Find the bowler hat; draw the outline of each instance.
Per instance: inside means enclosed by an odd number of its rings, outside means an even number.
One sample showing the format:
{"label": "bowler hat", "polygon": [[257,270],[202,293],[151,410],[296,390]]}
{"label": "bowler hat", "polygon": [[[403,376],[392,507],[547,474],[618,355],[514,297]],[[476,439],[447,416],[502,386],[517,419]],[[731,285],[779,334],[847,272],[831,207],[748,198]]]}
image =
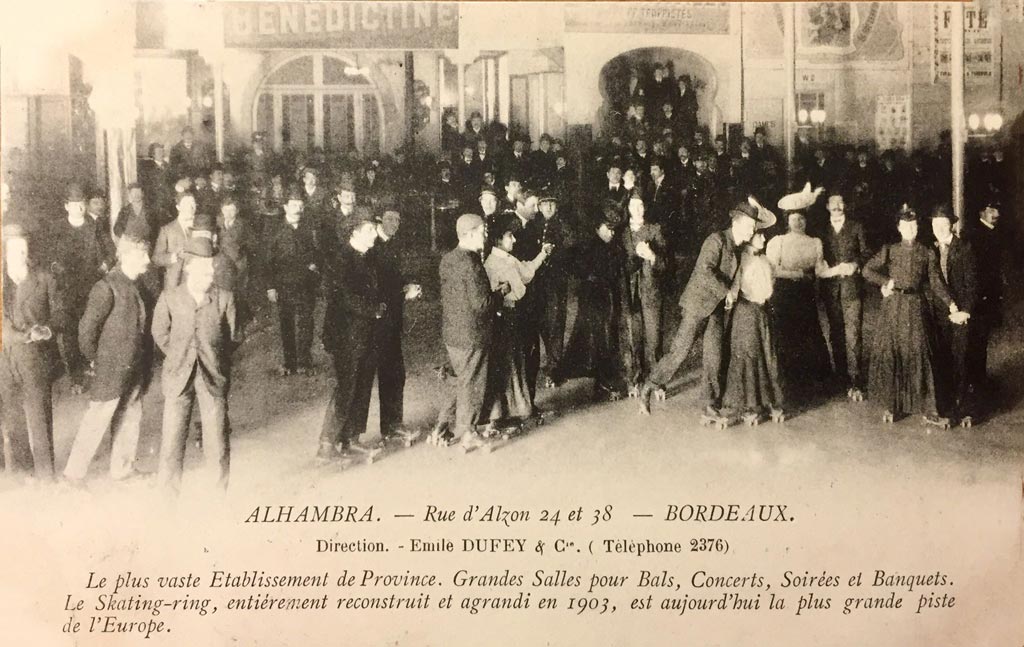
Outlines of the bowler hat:
{"label": "bowler hat", "polygon": [[205,237],[194,237],[187,238],[180,255],[187,257],[200,258],[211,258],[215,256],[213,241],[209,238]]}
{"label": "bowler hat", "polygon": [[86,202],[86,197],[82,189],[78,184],[71,184],[68,188],[67,195],[65,203],[80,202]]}
{"label": "bowler hat", "polygon": [[736,204],[730,211],[730,216],[740,215],[749,217],[756,221],[758,217],[758,209],[747,201],[743,201]]}
{"label": "bowler hat", "polygon": [[295,200],[301,201],[305,201],[306,197],[305,193],[301,187],[294,185],[289,188],[286,196],[288,201]]}
{"label": "bowler hat", "polygon": [[208,231],[212,232],[216,230],[216,220],[214,216],[208,213],[196,213],[191,229],[194,231]]}
{"label": "bowler hat", "polygon": [[612,199],[606,199],[603,205],[601,223],[607,224],[609,228],[614,229],[621,225],[623,220],[621,205],[616,201]]}

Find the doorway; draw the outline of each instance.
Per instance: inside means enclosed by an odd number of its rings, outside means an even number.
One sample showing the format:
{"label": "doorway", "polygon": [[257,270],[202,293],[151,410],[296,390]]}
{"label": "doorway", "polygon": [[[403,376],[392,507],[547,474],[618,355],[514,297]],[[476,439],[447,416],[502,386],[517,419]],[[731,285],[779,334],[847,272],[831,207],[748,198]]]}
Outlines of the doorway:
{"label": "doorway", "polygon": [[298,56],[280,65],[268,75],[257,92],[254,110],[254,130],[266,132],[276,151],[289,150],[307,153],[319,148],[329,153],[371,155],[379,154],[383,147],[385,138],[383,108],[378,89],[369,78],[368,70],[359,67],[353,62],[334,55],[318,53]]}

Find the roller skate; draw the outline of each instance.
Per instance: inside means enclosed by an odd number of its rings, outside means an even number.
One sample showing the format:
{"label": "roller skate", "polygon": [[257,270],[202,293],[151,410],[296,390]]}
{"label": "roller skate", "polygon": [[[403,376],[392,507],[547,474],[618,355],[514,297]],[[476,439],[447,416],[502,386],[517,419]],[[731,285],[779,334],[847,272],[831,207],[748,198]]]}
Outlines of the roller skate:
{"label": "roller skate", "polygon": [[754,426],[758,426],[762,420],[762,413],[755,411],[748,411],[742,415],[742,420],[746,426],[752,427]]}
{"label": "roller skate", "polygon": [[383,450],[383,446],[379,444],[375,445],[365,444],[353,438],[347,445],[343,446],[342,453],[347,455],[357,460],[361,460],[367,464],[372,464]]}
{"label": "roller skate", "polygon": [[950,429],[950,422],[949,418],[929,415],[922,416],[922,421],[926,428],[926,433],[931,434],[930,426],[938,427],[939,429],[946,430]]}
{"label": "roller skate", "polygon": [[479,433],[474,430],[464,432],[458,444],[460,449],[465,454],[477,449],[486,448],[488,443],[482,439]]}
{"label": "roller skate", "polygon": [[882,419],[883,424],[893,424],[895,420],[894,415],[891,411],[887,410],[883,412]]}
{"label": "roller skate", "polygon": [[595,384],[593,394],[593,400],[596,402],[604,402],[602,401],[615,402],[621,400],[623,396],[622,392],[606,385],[599,384]]}
{"label": "roller skate", "polygon": [[848,388],[847,395],[848,399],[853,402],[861,402],[865,399],[863,393],[860,388],[855,387]]}
{"label": "roller skate", "polygon": [[632,399],[636,399],[641,397],[643,389],[642,385],[635,384],[628,386],[627,394],[628,398]]}
{"label": "roller skate", "polygon": [[438,447],[449,447],[454,441],[454,435],[445,425],[437,425],[431,431],[426,440],[427,444]]}
{"label": "roller skate", "polygon": [[408,430],[404,428],[396,428],[390,438],[401,443],[403,447],[408,448],[412,446],[422,435],[420,430]]}
{"label": "roller skate", "polygon": [[341,455],[336,446],[330,442],[321,442],[315,457],[317,464],[322,465],[327,465],[341,458]]}
{"label": "roller skate", "polygon": [[772,408],[770,414],[771,419],[773,423],[777,424],[781,424],[785,422],[785,414],[782,408]]}
{"label": "roller skate", "polygon": [[651,409],[650,404],[654,389],[651,385],[645,384],[639,388],[639,393],[635,396],[633,394],[633,389],[637,387],[630,387],[630,397],[637,397],[639,401],[639,411],[641,415],[647,416],[651,415]]}
{"label": "roller skate", "polygon": [[969,429],[973,426],[973,420],[972,416],[968,415],[961,418],[958,425],[962,428]]}
{"label": "roller skate", "polygon": [[723,430],[730,425],[731,421],[727,414],[709,406],[705,408],[700,417],[700,425],[703,427],[713,426],[719,430]]}

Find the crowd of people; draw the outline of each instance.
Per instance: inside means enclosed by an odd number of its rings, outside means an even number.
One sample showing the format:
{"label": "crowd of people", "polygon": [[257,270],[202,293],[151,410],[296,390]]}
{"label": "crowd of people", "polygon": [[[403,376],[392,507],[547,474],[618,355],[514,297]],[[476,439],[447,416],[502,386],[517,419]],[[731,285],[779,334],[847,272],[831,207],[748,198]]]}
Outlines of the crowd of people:
{"label": "crowd of people", "polygon": [[[225,487],[229,476],[231,357],[257,312],[272,309],[277,318],[281,378],[313,374],[314,310],[324,300],[323,345],[333,359],[335,381],[315,456],[324,463],[376,450],[364,441],[374,380],[379,389],[381,442],[408,442],[417,435],[404,427],[403,308],[425,292],[403,274],[402,216],[407,206],[426,195],[445,253],[439,263],[442,333],[451,380],[429,440],[471,449],[538,416],[537,390],[591,377],[595,400],[636,397],[647,415],[699,342],[702,349],[703,420],[724,425],[738,418],[753,422],[804,407],[833,378],[853,401],[876,401],[888,422],[913,412],[935,425],[972,424],[991,389],[986,366],[988,339],[1001,314],[1005,161],[998,150],[980,156],[969,177],[968,218],[958,223],[950,209],[943,154],[910,156],[799,142],[797,165],[787,184],[786,164],[761,127],[741,142],[708,137],[696,121],[696,101],[690,79],[673,81],[655,67],[656,87],[632,77],[617,98],[627,107],[604,143],[571,153],[561,140],[542,134],[535,149],[529,137],[472,114],[463,128],[448,118],[442,135],[444,156],[427,167],[413,155],[388,158],[272,153],[257,132],[249,150],[220,165],[187,128],[169,153],[152,144],[121,211],[111,219],[102,193],[69,186],[60,218],[5,207],[3,341],[0,380],[6,449],[12,412],[23,410],[36,476],[53,478],[52,385],[61,373],[89,400],[62,477],[80,484],[107,433],[114,435],[109,475],[116,480],[134,476],[143,396],[159,366],[164,403],[158,481],[172,491],[179,489],[192,411],[198,399],[202,446],[210,478]],[[861,343],[867,287],[880,291],[881,306],[868,347]],[[920,237],[918,221],[931,221]]]}

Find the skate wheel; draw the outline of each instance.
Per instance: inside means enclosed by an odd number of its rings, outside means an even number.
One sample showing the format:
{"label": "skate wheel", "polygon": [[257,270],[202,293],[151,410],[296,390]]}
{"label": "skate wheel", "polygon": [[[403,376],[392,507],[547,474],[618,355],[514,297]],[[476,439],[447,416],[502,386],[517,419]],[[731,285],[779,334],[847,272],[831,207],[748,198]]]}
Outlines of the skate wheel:
{"label": "skate wheel", "polygon": [[722,430],[726,429],[726,423],[722,421],[716,423],[716,427],[718,430]]}
{"label": "skate wheel", "polygon": [[961,419],[960,426],[963,428],[971,428],[972,426],[972,421],[970,418],[966,418],[962,420]]}
{"label": "skate wheel", "polygon": [[404,447],[407,448],[411,447],[412,443],[412,441],[411,440],[407,440],[403,442]]}
{"label": "skate wheel", "polygon": [[654,396],[657,401],[665,402],[666,398],[666,393],[664,389],[658,389],[654,391]]}

